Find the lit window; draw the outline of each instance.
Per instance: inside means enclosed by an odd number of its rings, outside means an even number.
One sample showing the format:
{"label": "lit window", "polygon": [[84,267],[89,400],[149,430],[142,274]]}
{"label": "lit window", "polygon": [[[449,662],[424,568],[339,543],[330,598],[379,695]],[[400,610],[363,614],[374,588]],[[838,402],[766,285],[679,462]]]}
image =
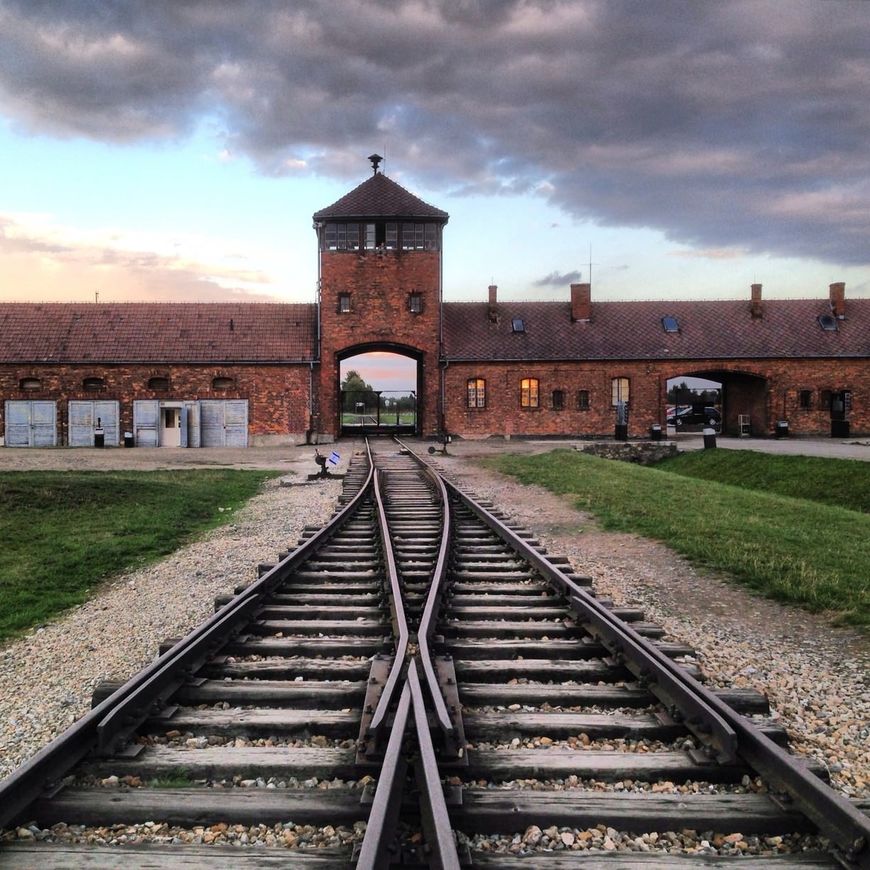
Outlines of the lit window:
{"label": "lit window", "polygon": [[563,390],[557,389],[552,392],[552,406],[553,410],[563,410],[565,402],[565,394]]}
{"label": "lit window", "polygon": [[799,405],[801,409],[811,409],[812,405],[812,390],[801,390],[799,394]]}
{"label": "lit window", "polygon": [[351,313],[351,294],[339,294],[338,299],[338,313]]}
{"label": "lit window", "polygon": [[663,328],[666,333],[679,333],[680,329],[677,318],[672,316],[666,316],[661,319]]}
{"label": "lit window", "polygon": [[579,410],[589,410],[589,392],[586,390],[580,390],[577,394],[577,406]]}
{"label": "lit window", "polygon": [[486,404],[486,383],[485,379],[479,378],[472,378],[467,381],[467,408],[485,408]]}
{"label": "lit window", "polygon": [[42,387],[41,378],[29,377],[31,378],[23,378],[19,380],[19,389],[23,391],[39,391]]}
{"label": "lit window", "polygon": [[612,378],[612,407],[621,402],[628,404],[630,399],[630,380],[624,377]]}
{"label": "lit window", "polygon": [[513,333],[525,333],[525,327],[524,320],[518,317],[516,318],[512,318],[511,325]]}
{"label": "lit window", "polygon": [[220,376],[213,378],[212,389],[218,391],[231,389],[234,385],[234,379],[230,377]]}
{"label": "lit window", "polygon": [[416,314],[422,313],[423,309],[423,298],[421,293],[410,293],[408,296],[408,308],[411,313]]}
{"label": "lit window", "polygon": [[105,388],[106,384],[104,379],[100,377],[91,377],[83,379],[83,389],[86,391],[99,391]]}
{"label": "lit window", "polygon": [[521,407],[526,408],[539,408],[539,380],[534,378],[521,379]]}
{"label": "lit window", "polygon": [[169,389],[169,381],[168,377],[160,376],[156,376],[149,379],[147,385],[148,389],[154,391],[165,391]]}

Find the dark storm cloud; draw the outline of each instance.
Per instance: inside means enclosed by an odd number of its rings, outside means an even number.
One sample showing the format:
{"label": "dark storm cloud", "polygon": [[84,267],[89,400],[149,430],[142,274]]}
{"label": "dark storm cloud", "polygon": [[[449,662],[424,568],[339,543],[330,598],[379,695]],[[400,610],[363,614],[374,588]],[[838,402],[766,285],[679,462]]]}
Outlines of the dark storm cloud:
{"label": "dark storm cloud", "polygon": [[534,286],[539,287],[558,287],[563,288],[568,286],[573,283],[577,283],[581,281],[581,272],[576,270],[565,273],[561,273],[554,271],[534,282]]}
{"label": "dark storm cloud", "polygon": [[310,171],[348,178],[361,178],[366,151],[388,145],[387,172],[464,194],[539,192],[574,215],[616,226],[654,227],[681,243],[821,258],[840,263],[867,263],[870,226],[870,17],[865,3],[846,0],[749,0],[724,3],[519,0],[306,3],[232,2],[49,2],[0,0],[0,106],[28,130],[122,142],[183,136],[204,118],[224,129],[227,148],[250,156],[264,174]]}

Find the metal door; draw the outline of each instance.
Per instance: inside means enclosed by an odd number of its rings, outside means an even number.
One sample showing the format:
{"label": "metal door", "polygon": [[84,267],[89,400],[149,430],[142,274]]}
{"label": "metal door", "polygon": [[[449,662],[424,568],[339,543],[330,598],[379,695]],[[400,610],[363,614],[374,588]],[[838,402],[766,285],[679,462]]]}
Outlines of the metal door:
{"label": "metal door", "polygon": [[56,403],[52,401],[18,401],[10,400],[5,403],[6,430],[5,443],[11,447],[47,447],[56,445]]}
{"label": "metal door", "polygon": [[200,442],[202,447],[247,447],[248,400],[203,400],[199,403],[200,409]]}
{"label": "metal door", "polygon": [[94,431],[99,420],[104,432],[106,446],[117,446],[119,442],[119,403],[115,401],[69,401],[69,445],[73,447],[94,447]]}
{"label": "metal door", "polygon": [[200,442],[202,447],[224,447],[224,402],[219,400],[201,400],[200,405]]}
{"label": "metal door", "polygon": [[159,400],[139,400],[133,402],[133,418],[135,445],[143,447],[157,447],[159,443],[158,439],[159,423]]}
{"label": "metal door", "polygon": [[187,419],[187,424],[186,433],[183,426],[182,438],[186,437],[187,443],[185,445],[191,448],[198,448],[201,446],[200,429],[200,411],[199,402],[185,402],[184,407]]}
{"label": "metal door", "polygon": [[224,425],[225,437],[224,442],[226,447],[247,447],[248,409],[248,400],[229,400],[224,403]]}

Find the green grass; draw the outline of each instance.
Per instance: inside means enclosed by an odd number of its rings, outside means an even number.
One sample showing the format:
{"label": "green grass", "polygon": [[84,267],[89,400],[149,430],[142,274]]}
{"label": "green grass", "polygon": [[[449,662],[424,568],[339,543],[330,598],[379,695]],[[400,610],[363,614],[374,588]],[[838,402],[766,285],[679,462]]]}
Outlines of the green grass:
{"label": "green grass", "polygon": [[659,463],[657,468],[671,473],[809,500],[870,514],[870,462],[798,456],[780,456],[742,450],[704,450],[684,453]]}
{"label": "green grass", "polygon": [[91,590],[102,580],[126,568],[140,566],[174,551],[194,536],[232,518],[234,509],[253,495],[264,481],[278,472],[223,470],[140,472],[0,472],[0,539],[5,543],[0,550],[0,640],[7,639],[87,599]]}
{"label": "green grass", "polygon": [[[700,566],[723,571],[760,593],[816,611],[833,611],[837,622],[870,626],[870,515],[801,498],[752,490],[715,481],[695,479],[667,471],[665,465],[649,468],[582,455],[574,451],[555,451],[543,456],[502,456],[486,463],[528,484],[538,484],[570,497],[577,507],[595,514],[607,529],[633,532],[662,541]],[[830,465],[829,476],[836,474],[837,464]]]}

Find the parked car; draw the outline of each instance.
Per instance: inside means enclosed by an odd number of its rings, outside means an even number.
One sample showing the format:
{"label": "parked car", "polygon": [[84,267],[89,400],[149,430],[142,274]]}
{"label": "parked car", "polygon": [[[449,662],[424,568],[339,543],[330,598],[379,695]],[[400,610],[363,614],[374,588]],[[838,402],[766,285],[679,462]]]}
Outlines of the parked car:
{"label": "parked car", "polygon": [[667,418],[667,425],[679,428],[691,425],[708,425],[717,430],[721,427],[721,413],[713,406],[688,406],[687,407],[677,408]]}

